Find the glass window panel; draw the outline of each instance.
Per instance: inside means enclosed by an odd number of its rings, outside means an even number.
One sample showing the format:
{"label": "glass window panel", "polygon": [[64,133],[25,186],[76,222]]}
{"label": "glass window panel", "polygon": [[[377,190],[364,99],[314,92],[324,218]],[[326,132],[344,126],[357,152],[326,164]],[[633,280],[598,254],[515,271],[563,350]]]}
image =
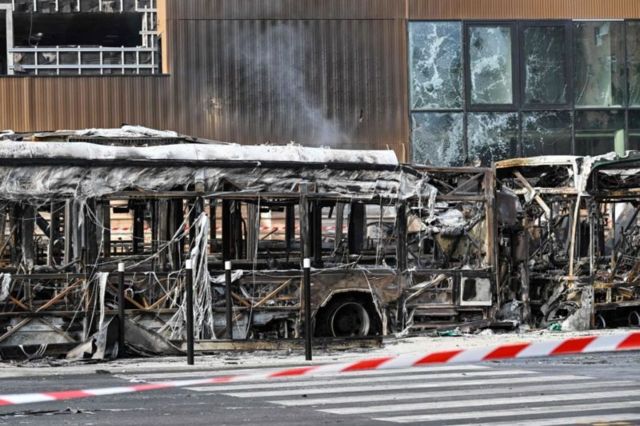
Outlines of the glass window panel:
{"label": "glass window panel", "polygon": [[572,155],[571,140],[571,113],[567,111],[537,111],[523,113],[522,133],[523,155],[527,156],[550,155]]}
{"label": "glass window panel", "polygon": [[576,155],[599,155],[614,151],[614,140],[616,132],[625,128],[624,111],[576,111],[575,121]]}
{"label": "glass window panel", "polygon": [[640,150],[640,110],[629,110],[629,130],[628,149],[635,150]]}
{"label": "glass window panel", "polygon": [[637,106],[640,105],[640,22],[629,22],[627,28],[627,50],[628,58],[629,80],[629,104]]}
{"label": "glass window panel", "polygon": [[543,27],[529,27],[524,30],[524,52],[525,57],[524,72],[525,88],[524,92],[525,104],[565,104],[567,100],[567,83],[565,62],[566,58],[565,41],[565,27],[551,26]]}
{"label": "glass window panel", "polygon": [[471,103],[476,104],[513,104],[512,61],[511,28],[506,26],[479,26],[469,28],[469,47],[471,94]]}
{"label": "glass window panel", "polygon": [[468,116],[468,133],[469,155],[470,160],[476,161],[478,160],[484,165],[489,165],[494,161],[514,157],[517,151],[518,131],[518,113],[470,113]]}
{"label": "glass window panel", "polygon": [[461,55],[462,43],[462,36],[461,23],[455,22],[411,22],[409,28],[411,80],[411,101],[412,109],[453,108],[461,108],[463,101],[463,75]]}
{"label": "glass window panel", "polygon": [[454,166],[463,164],[463,113],[412,113],[412,136],[413,158],[414,163],[427,164],[438,166]]}
{"label": "glass window panel", "polygon": [[576,44],[575,57],[575,100],[576,106],[621,106],[624,101],[624,49],[623,22],[581,22],[576,24],[575,39]]}

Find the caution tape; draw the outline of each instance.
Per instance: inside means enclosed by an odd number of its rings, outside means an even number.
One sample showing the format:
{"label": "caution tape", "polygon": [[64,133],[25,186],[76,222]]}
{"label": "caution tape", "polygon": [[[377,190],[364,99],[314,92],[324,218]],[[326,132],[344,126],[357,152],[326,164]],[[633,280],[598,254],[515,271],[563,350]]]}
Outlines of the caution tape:
{"label": "caution tape", "polygon": [[345,373],[366,370],[383,370],[416,367],[438,364],[469,363],[498,360],[569,355],[604,352],[617,352],[635,350],[640,350],[640,332],[602,336],[589,336],[537,342],[513,343],[484,348],[466,349],[458,349],[418,354],[406,354],[369,358],[353,362],[297,367],[273,371],[250,374],[221,376],[198,379],[173,381],[117,387],[34,393],[0,395],[0,406],[6,406],[68,400],[100,396],[122,394],[210,384],[271,380],[280,378],[301,377],[311,377],[321,375]]}

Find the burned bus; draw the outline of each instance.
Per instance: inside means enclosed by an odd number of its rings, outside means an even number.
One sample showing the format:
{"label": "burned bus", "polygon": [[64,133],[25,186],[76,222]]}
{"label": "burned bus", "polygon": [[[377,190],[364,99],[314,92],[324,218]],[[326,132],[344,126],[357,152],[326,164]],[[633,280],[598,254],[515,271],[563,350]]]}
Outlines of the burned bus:
{"label": "burned bus", "polygon": [[[489,326],[500,297],[495,190],[491,168],[428,168],[400,164],[392,151],[356,151],[296,146],[247,146],[186,138],[169,132],[147,132],[134,128],[122,136],[120,130],[11,135],[0,143],[0,278],[0,349],[44,344],[49,350],[77,345],[107,327],[117,311],[118,264],[124,267],[126,321],[133,330],[127,343],[135,347],[137,338],[174,345],[185,339],[185,260],[191,260],[197,340],[292,338],[301,336],[303,303],[301,266],[304,258],[312,259],[311,305],[315,335],[335,337],[383,335],[421,328],[445,327],[460,323]],[[226,321],[224,262],[231,262],[231,322]]]}

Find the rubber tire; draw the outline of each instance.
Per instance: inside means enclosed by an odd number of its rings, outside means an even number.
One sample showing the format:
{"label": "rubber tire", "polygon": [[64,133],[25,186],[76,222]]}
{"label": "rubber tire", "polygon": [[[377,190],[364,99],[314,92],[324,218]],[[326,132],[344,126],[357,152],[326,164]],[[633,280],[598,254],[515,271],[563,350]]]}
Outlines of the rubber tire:
{"label": "rubber tire", "polygon": [[333,297],[328,304],[319,310],[316,317],[315,337],[334,337],[331,328],[330,322],[333,315],[338,309],[346,303],[356,303],[362,306],[368,314],[370,323],[368,336],[373,336],[381,334],[381,320],[371,300],[371,296],[362,294],[364,295],[338,295]]}

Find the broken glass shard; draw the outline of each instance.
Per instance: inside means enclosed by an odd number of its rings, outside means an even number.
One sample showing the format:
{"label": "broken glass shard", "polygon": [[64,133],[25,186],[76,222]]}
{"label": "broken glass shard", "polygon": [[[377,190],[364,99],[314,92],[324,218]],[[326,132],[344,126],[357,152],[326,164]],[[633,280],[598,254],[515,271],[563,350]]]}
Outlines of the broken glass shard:
{"label": "broken glass shard", "polygon": [[512,63],[511,28],[507,26],[479,26],[470,28],[469,47],[471,91],[471,103],[476,104],[513,104]]}
{"label": "broken glass shard", "polygon": [[461,108],[463,101],[462,64],[461,55],[462,37],[461,23],[453,22],[411,22],[409,28],[411,83],[411,105],[413,110],[440,108]]}
{"label": "broken glass shard", "polygon": [[564,27],[552,26],[537,26],[524,29],[524,52],[525,56],[524,71],[524,100],[526,104],[564,104],[567,100],[567,83],[565,61],[565,32]]}
{"label": "broken glass shard", "polygon": [[518,131],[518,113],[470,113],[468,116],[468,132],[469,154],[469,159],[476,162],[478,161],[483,165],[490,165],[491,162],[515,156],[517,151]]}
{"label": "broken glass shard", "polygon": [[412,133],[413,163],[428,164],[436,166],[455,166],[463,164],[463,113],[412,113]]}

